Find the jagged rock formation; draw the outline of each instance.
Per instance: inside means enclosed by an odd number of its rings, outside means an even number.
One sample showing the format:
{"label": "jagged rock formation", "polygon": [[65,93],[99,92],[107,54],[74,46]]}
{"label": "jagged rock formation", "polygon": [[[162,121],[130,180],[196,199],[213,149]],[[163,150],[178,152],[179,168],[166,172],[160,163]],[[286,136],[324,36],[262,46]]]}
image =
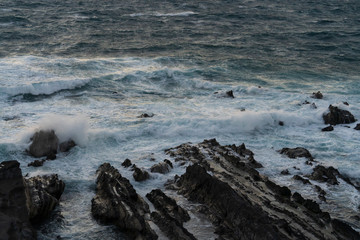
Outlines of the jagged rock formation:
{"label": "jagged rock formation", "polygon": [[28,179],[24,179],[21,172],[20,165],[17,161],[5,161],[0,164],[0,239],[36,239],[36,234],[30,222],[35,223],[41,221],[50,214],[58,202],[64,189],[65,185],[61,180],[59,180],[57,175],[43,176],[38,176]]}
{"label": "jagged rock formation", "polygon": [[192,201],[202,204],[202,210],[214,224],[217,233],[221,239],[360,239],[360,235],[346,224],[335,219],[331,219],[328,213],[322,211],[317,203],[312,200],[304,199],[299,193],[293,193],[286,187],[281,187],[260,174],[255,168],[256,162],[251,151],[242,146],[222,146],[213,138],[196,145],[190,144],[184,144],[172,149],[167,149],[166,153],[173,157],[176,161],[190,161],[194,164],[188,167],[185,174],[175,181],[172,187]]}
{"label": "jagged rock formation", "polygon": [[29,212],[31,221],[36,221],[41,220],[48,216],[58,203],[61,196],[65,188],[65,183],[58,179],[58,175],[52,174],[53,175],[42,176],[38,176],[26,179],[26,184],[28,188],[30,195],[30,203]]}
{"label": "jagged rock formation", "polygon": [[133,176],[135,180],[136,181],[140,182],[149,179],[150,175],[149,174],[146,170],[138,168],[139,167],[134,166],[133,170],[134,170]]}
{"label": "jagged rock formation", "polygon": [[121,165],[126,168],[130,167],[132,164],[130,159],[125,159],[123,163]]}
{"label": "jagged rock formation", "polygon": [[157,239],[157,235],[155,233],[150,227],[146,219],[150,212],[148,204],[140,197],[127,179],[121,176],[117,169],[113,167],[108,163],[103,163],[97,171],[98,176],[97,178],[96,195],[92,200],[92,205],[91,210],[94,217],[95,218],[104,223],[113,224],[117,226],[126,233],[133,239],[146,239],[148,240]]}
{"label": "jagged rock formation", "polygon": [[321,99],[323,98],[323,94],[319,91],[317,92],[315,94],[315,91],[312,95],[312,98]]}
{"label": "jagged rock formation", "polygon": [[329,112],[323,115],[323,117],[325,124],[335,125],[338,124],[347,124],[355,122],[356,120],[355,118],[349,111],[340,109],[338,107],[330,105],[329,108]]}
{"label": "jagged rock formation", "polygon": [[29,220],[29,215],[28,208],[29,202],[27,196],[27,189],[21,171],[19,162],[15,161],[5,161],[0,164],[0,238],[5,240],[8,239],[30,239],[28,240],[36,239],[36,235],[34,229],[33,229]]}
{"label": "jagged rock formation", "polygon": [[158,212],[151,212],[151,218],[159,227],[166,235],[169,239],[180,240],[192,240],[197,239],[183,227],[183,223],[190,220],[189,214],[184,209],[177,205],[175,200],[166,196],[160,189],[156,189],[149,192],[146,196],[153,204],[158,211]]}

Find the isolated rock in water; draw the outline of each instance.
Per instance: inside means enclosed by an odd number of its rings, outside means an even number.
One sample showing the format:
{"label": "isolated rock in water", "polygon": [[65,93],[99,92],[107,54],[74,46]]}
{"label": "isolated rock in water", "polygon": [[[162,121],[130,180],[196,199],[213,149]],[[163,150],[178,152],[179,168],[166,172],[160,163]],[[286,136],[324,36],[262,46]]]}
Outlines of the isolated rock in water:
{"label": "isolated rock in water", "polygon": [[229,91],[228,92],[227,90],[226,95],[231,98],[235,98],[233,94],[233,91],[231,90]]}
{"label": "isolated rock in water", "polygon": [[355,128],[353,129],[357,130],[360,130],[360,124],[357,124]]}
{"label": "isolated rock in water", "polygon": [[30,196],[30,202],[31,202],[29,210],[30,216],[31,221],[40,221],[47,217],[50,213],[55,207],[57,205],[65,187],[65,183],[58,179],[58,175],[52,174],[53,175],[42,176],[38,176],[30,178],[25,180]]}
{"label": "isolated rock in water", "polygon": [[337,107],[330,105],[329,108],[329,113],[324,114],[323,117],[325,124],[329,124],[333,125],[340,124],[346,124],[355,122],[356,120],[355,118],[349,111],[340,109]]}
{"label": "isolated rock in water", "polygon": [[72,148],[76,146],[76,144],[73,140],[69,139],[68,141],[62,142],[59,146],[60,153],[61,152],[67,152]]}
{"label": "isolated rock in water", "polygon": [[319,91],[317,92],[315,94],[315,91],[312,95],[312,97],[318,99],[322,99],[323,98],[323,94]]}
{"label": "isolated rock in water", "polygon": [[333,126],[329,125],[329,126],[322,129],[322,131],[333,131],[334,130]]}
{"label": "isolated rock in water", "polygon": [[143,170],[137,167],[135,167],[134,170],[133,176],[136,182],[137,181],[144,181],[148,179],[149,179],[150,175],[149,174],[146,170]]}
{"label": "isolated rock in water", "polygon": [[42,160],[36,160],[28,164],[28,166],[38,167],[43,166],[43,163],[47,160],[44,159]]}
{"label": "isolated rock in water", "polygon": [[150,171],[153,172],[160,173],[164,174],[170,172],[170,170],[172,167],[173,169],[172,164],[169,160],[164,160],[164,162],[159,163],[152,166]]}
{"label": "isolated rock in water", "polygon": [[142,113],[144,114],[139,115],[138,118],[150,118],[154,116],[154,114]]}
{"label": "isolated rock in water", "polygon": [[314,159],[311,154],[307,149],[300,147],[296,147],[298,148],[284,148],[278,151],[280,154],[284,154],[288,156],[290,158],[298,158],[303,157],[309,159],[311,162]]}
{"label": "isolated rock in water", "polygon": [[20,239],[32,240],[36,239],[36,235],[30,223],[29,218],[28,205],[29,205],[27,188],[23,179],[21,169],[19,168],[20,164],[16,161],[5,161],[0,163],[0,238],[5,240]]}
{"label": "isolated rock in water", "polygon": [[132,164],[130,159],[125,159],[125,160],[121,165],[126,168],[131,166]]}
{"label": "isolated rock in water", "polygon": [[41,131],[35,133],[32,138],[32,142],[29,148],[29,153],[34,157],[38,157],[36,158],[47,156],[52,154],[56,154],[58,148],[59,140],[54,131],[52,130],[44,131],[46,130],[39,130]]}
{"label": "isolated rock in water", "polygon": [[301,181],[303,184],[310,184],[311,186],[311,182],[307,179],[305,179],[298,175],[294,175],[293,178],[295,180]]}
{"label": "isolated rock in water", "polygon": [[118,170],[113,167],[108,163],[103,163],[97,171],[98,176],[96,183],[96,194],[92,201],[92,205],[91,210],[94,218],[104,223],[113,224],[119,227],[123,231],[124,231],[133,239],[144,239],[151,240],[159,238],[150,227],[148,223],[145,219],[149,214],[149,205],[138,195],[128,179],[122,177]]}
{"label": "isolated rock in water", "polygon": [[336,185],[339,184],[337,180],[336,176],[340,176],[340,174],[338,170],[333,167],[329,167],[327,168],[323,166],[319,165],[314,168],[312,173],[309,177],[310,179],[322,182],[326,182],[332,185]]}

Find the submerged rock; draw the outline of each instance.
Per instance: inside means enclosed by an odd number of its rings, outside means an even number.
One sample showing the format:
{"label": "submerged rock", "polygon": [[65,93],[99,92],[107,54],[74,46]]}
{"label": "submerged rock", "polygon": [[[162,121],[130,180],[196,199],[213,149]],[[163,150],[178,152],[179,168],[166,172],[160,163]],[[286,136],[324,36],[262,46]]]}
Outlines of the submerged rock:
{"label": "submerged rock", "polygon": [[68,141],[62,142],[59,146],[60,153],[61,152],[67,152],[72,148],[76,146],[76,144],[73,140],[69,139]]}
{"label": "submerged rock", "polygon": [[353,129],[357,130],[360,130],[360,124],[357,124],[355,128]]}
{"label": "submerged rock", "polygon": [[284,148],[278,151],[280,154],[284,154],[288,156],[290,158],[299,158],[303,157],[309,159],[311,161],[315,160],[314,159],[311,154],[307,149],[300,147],[296,147],[298,148]]}
{"label": "submerged rock", "polygon": [[164,160],[164,162],[159,163],[152,166],[150,171],[153,172],[160,173],[164,174],[169,172],[171,171],[169,170],[173,168],[172,163],[168,160]]}
{"label": "submerged rock", "polygon": [[312,95],[312,98],[321,99],[323,98],[323,94],[319,91],[317,92],[315,94],[315,91]]}
{"label": "submerged rock", "polygon": [[29,163],[28,166],[38,167],[43,166],[43,163],[47,160],[43,159],[41,160],[36,160],[32,162]]}
{"label": "submerged rock", "polygon": [[108,163],[103,163],[97,171],[96,190],[96,194],[92,201],[91,210],[94,218],[104,223],[117,225],[122,231],[127,233],[132,239],[145,239],[150,240],[158,238],[155,232],[150,227],[145,217],[149,214],[149,205],[138,195],[128,179],[122,177],[118,170],[113,167]]}
{"label": "submerged rock", "polygon": [[154,116],[154,114],[142,113],[144,114],[139,115],[138,118],[150,118]]}
{"label": "submerged rock", "polygon": [[44,131],[46,130],[39,130],[41,131],[35,133],[32,138],[32,142],[29,148],[29,152],[33,157],[37,157],[37,158],[51,155],[57,153],[58,146],[59,142],[59,140],[54,131],[52,130]]}
{"label": "submerged rock", "polygon": [[329,125],[329,126],[322,129],[321,131],[333,131],[334,129],[332,125]]}
{"label": "submerged rock", "polygon": [[349,111],[340,109],[338,107],[330,105],[329,108],[329,112],[323,115],[323,117],[325,124],[329,124],[333,125],[340,124],[347,124],[355,122],[356,120],[355,118]]}

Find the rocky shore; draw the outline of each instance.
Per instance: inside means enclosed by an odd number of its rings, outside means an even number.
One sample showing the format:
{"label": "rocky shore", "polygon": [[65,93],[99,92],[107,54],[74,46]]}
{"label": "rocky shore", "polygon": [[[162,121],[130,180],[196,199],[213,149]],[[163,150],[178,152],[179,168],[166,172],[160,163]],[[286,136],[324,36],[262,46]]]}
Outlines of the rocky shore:
{"label": "rocky shore", "polygon": [[[254,153],[243,144],[222,146],[214,138],[197,144],[187,143],[164,151],[168,158],[148,168],[139,168],[127,158],[120,166],[122,170],[117,169],[108,163],[102,164],[97,171],[95,195],[91,201],[91,212],[93,217],[99,224],[114,225],[131,239],[178,239],[189,240],[198,239],[187,223],[195,217],[200,215],[206,218],[212,225],[213,234],[219,239],[342,239],[360,239],[360,235],[347,223],[335,218],[328,212],[323,211],[317,202],[310,199],[306,199],[297,192],[293,192],[287,187],[278,185],[256,169],[263,168],[262,164],[256,161]],[[32,226],[47,218],[58,203],[65,187],[65,183],[59,179],[56,174],[26,178],[22,176],[19,161],[5,161],[0,164],[0,239],[36,239],[36,231]],[[318,201],[326,201],[326,192],[316,183],[325,183],[331,185],[339,185],[339,179],[359,190],[360,188],[335,168],[321,166],[307,149],[300,147],[277,150],[288,158],[305,158],[306,164],[312,167],[313,173],[305,175],[293,175],[293,179],[311,187],[318,193]],[[177,167],[188,166],[183,174],[167,181],[161,189],[150,189],[146,196],[140,196],[128,179],[121,175],[121,171],[132,171],[133,180],[140,184],[144,181],[151,181],[154,174],[167,174]],[[40,155],[49,157],[61,148],[53,131],[34,135],[32,146],[40,151],[44,149],[33,144],[39,140],[47,142],[54,139],[54,143],[45,145],[48,150]],[[68,140],[70,148],[64,147],[67,151],[76,144]],[[186,208],[186,206],[195,204],[196,208]],[[285,170],[280,174],[289,175],[289,171]],[[180,197],[185,201],[177,202]]]}
{"label": "rocky shore", "polygon": [[[292,192],[288,187],[280,186],[259,173],[256,169],[262,167],[254,158],[254,154],[243,144],[239,146],[234,145],[222,146],[214,139],[210,139],[198,144],[187,143],[165,151],[175,163],[189,165],[183,175],[177,177],[166,184],[166,192],[171,192],[184,196],[189,202],[199,204],[196,211],[206,216],[213,225],[214,233],[221,239],[360,239],[360,235],[347,224],[340,220],[332,218],[330,213],[322,211],[315,201],[303,198],[298,192]],[[159,189],[152,190],[146,196],[156,209],[150,213],[148,205],[142,197],[138,195],[127,179],[121,176],[118,170],[106,163],[99,167],[98,171],[96,195],[92,201],[92,212],[94,217],[103,223],[114,224],[133,239],[157,239],[159,234],[149,227],[155,223],[164,235],[169,239],[197,239],[192,233],[184,227],[184,223],[190,219],[189,213],[184,209],[172,198]],[[327,181],[331,184],[336,184],[337,177],[342,177],[338,171],[318,165],[314,169],[314,173],[307,177],[315,181]],[[291,157],[306,157],[315,165],[314,159],[306,149],[299,148],[295,149],[286,149],[279,151]]]}

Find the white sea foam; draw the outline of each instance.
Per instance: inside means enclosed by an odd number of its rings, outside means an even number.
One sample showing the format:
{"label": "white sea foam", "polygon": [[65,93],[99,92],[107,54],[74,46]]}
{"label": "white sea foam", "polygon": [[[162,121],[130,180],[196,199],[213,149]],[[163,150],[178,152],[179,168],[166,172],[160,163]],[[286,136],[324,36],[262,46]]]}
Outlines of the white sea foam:
{"label": "white sea foam", "polygon": [[84,86],[91,81],[88,79],[78,79],[76,80],[68,80],[60,81],[42,82],[28,84],[10,87],[0,87],[0,92],[2,92],[11,96],[15,96],[21,94],[44,95],[49,95],[57,92],[63,90],[69,90],[77,88]]}
{"label": "white sea foam", "polygon": [[52,115],[47,115],[42,118],[39,122],[37,126],[28,129],[22,133],[21,141],[24,143],[28,143],[30,138],[36,131],[43,130],[54,130],[56,135],[58,136],[60,142],[66,141],[71,139],[81,146],[85,146],[88,141],[88,135],[89,127],[88,122],[86,117],[82,115],[74,116],[57,115],[51,114]]}
{"label": "white sea foam", "polygon": [[171,17],[182,16],[184,17],[196,14],[195,12],[189,11],[185,11],[183,12],[165,13],[156,12],[148,13],[135,13],[128,15],[132,17],[146,16],[150,16],[165,17]]}

